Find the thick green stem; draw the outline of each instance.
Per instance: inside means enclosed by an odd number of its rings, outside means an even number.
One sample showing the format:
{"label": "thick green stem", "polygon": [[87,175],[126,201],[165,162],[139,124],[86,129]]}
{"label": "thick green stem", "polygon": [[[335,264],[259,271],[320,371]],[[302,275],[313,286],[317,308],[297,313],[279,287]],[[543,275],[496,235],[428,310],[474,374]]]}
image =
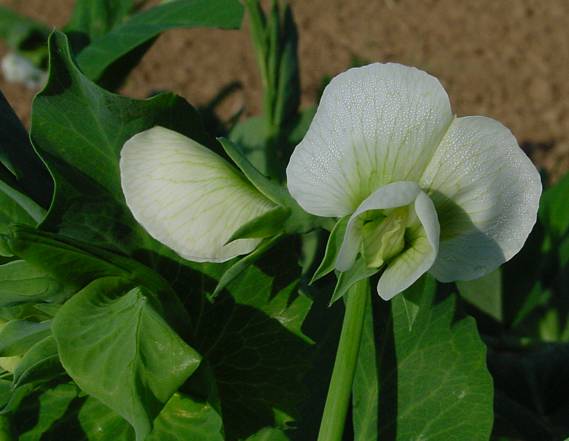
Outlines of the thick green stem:
{"label": "thick green stem", "polygon": [[350,402],[353,381],[358,355],[367,300],[369,293],[369,283],[367,278],[358,282],[352,286],[346,296],[346,307],[339,344],[320,428],[318,441],[340,441],[343,435],[346,416]]}

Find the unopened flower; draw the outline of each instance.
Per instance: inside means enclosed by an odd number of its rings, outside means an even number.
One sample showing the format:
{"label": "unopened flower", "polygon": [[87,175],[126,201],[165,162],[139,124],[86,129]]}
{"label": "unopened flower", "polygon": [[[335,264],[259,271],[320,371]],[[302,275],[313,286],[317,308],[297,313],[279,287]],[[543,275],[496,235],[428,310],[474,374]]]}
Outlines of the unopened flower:
{"label": "unopened flower", "polygon": [[325,90],[316,114],[306,135],[294,151],[287,169],[288,188],[291,194],[306,211],[318,216],[341,218],[349,217],[335,266],[340,273],[351,270],[358,261],[368,268],[383,269],[377,288],[381,298],[389,299],[408,287],[427,271],[443,282],[474,279],[487,274],[512,257],[521,249],[535,222],[541,189],[539,174],[508,129],[495,120],[484,117],[454,117],[447,94],[437,79],[420,70],[396,64],[373,64],[348,70],[334,78]]}

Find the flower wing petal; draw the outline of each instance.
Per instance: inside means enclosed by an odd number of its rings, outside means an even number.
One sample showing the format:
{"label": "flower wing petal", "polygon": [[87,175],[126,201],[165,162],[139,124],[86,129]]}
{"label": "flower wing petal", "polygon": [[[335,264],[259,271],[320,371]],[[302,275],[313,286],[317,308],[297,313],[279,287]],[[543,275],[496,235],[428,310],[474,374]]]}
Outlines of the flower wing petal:
{"label": "flower wing petal", "polygon": [[252,251],[258,243],[259,239],[242,239],[226,244],[231,235],[242,225],[271,209],[274,205],[253,188],[229,163],[208,149],[187,137],[162,127],[155,127],[136,135],[126,142],[121,152],[120,166],[122,187],[127,204],[137,221],[155,238],[188,260],[197,261],[221,262]]}
{"label": "flower wing petal", "polygon": [[378,294],[385,300],[389,300],[396,295],[409,287],[431,268],[436,259],[439,246],[439,235],[440,231],[437,213],[434,204],[422,190],[417,196],[414,206],[415,212],[421,225],[414,229],[410,247],[391,262],[380,277],[377,287]]}
{"label": "flower wing petal", "polygon": [[411,204],[417,197],[420,191],[418,185],[413,182],[396,182],[382,187],[377,190],[364,200],[349,219],[344,238],[336,262],[336,269],[343,272],[348,270],[354,263],[361,246],[361,238],[357,220],[360,215],[370,210],[395,208]]}
{"label": "flower wing petal", "polygon": [[521,248],[535,223],[542,186],[539,175],[535,167],[521,149],[511,132],[497,121],[484,117],[462,117],[454,121],[438,148],[421,180],[421,188],[427,189],[437,209],[441,226],[441,238],[439,255],[431,271],[436,278],[444,282],[479,278],[493,270],[516,254]]}
{"label": "flower wing petal", "polygon": [[325,90],[315,116],[305,137],[292,154],[287,170],[288,187],[291,194],[306,211],[316,215],[328,217],[342,217],[353,212],[363,200],[378,188],[396,181],[418,181],[453,118],[447,94],[437,79],[420,70],[397,64],[376,64],[350,69],[334,78]]}

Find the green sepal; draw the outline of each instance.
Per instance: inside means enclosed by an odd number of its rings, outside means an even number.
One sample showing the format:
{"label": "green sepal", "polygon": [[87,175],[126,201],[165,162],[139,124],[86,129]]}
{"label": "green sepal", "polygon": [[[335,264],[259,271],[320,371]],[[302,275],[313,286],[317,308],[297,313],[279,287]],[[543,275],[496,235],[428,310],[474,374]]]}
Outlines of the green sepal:
{"label": "green sepal", "polygon": [[208,297],[212,300],[232,281],[241,273],[255,262],[274,246],[284,236],[281,234],[265,240],[253,251],[253,252],[238,260],[227,270],[224,273],[221,277],[213,293]]}
{"label": "green sepal", "polygon": [[408,288],[404,291],[401,294],[402,303],[408,323],[408,329],[410,333],[413,329],[413,327],[421,306],[422,297],[426,291],[432,286],[435,286],[431,277],[426,273]]}
{"label": "green sepal", "polygon": [[240,148],[227,138],[217,138],[228,156],[257,190],[271,201],[278,205],[290,209],[290,214],[284,224],[283,232],[290,234],[305,233],[317,227],[323,227],[327,225],[328,219],[311,215],[305,212],[292,197],[286,189],[276,182],[271,180],[258,171],[251,163],[240,149]]}
{"label": "green sepal", "polygon": [[341,247],[348,221],[350,216],[345,216],[336,222],[329,236],[324,256],[319,266],[315,272],[310,282],[312,284],[332,272],[335,268],[336,259]]}
{"label": "green sepal", "polygon": [[371,277],[379,272],[381,268],[371,268],[367,266],[365,261],[360,256],[348,271],[339,273],[336,285],[330,301],[329,306],[335,303],[338,299],[342,298],[355,283],[361,280]]}
{"label": "green sepal", "polygon": [[286,206],[291,198],[283,187],[261,174],[251,163],[237,146],[227,138],[218,138],[218,139],[226,153],[229,157],[242,172],[254,187],[266,197],[278,205]]}
{"label": "green sepal", "polygon": [[290,209],[279,206],[246,223],[233,233],[227,242],[228,243],[238,239],[253,238],[265,238],[273,236],[283,232],[284,228],[284,224],[290,213]]}

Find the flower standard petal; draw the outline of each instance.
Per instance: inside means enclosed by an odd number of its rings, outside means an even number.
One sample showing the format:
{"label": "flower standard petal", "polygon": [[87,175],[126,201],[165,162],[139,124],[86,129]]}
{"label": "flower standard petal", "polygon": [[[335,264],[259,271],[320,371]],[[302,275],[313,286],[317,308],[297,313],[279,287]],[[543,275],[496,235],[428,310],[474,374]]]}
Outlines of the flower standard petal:
{"label": "flower standard petal", "polygon": [[271,209],[274,205],[249,184],[229,163],[208,149],[187,137],[162,127],[155,127],[136,135],[126,142],[121,152],[120,166],[121,183],[127,204],[137,221],[155,238],[169,247],[188,260],[197,261],[223,262],[241,254],[245,254],[253,250],[258,243],[259,239],[240,239],[226,244],[231,235],[241,226]]}
{"label": "flower standard petal", "polygon": [[421,224],[411,230],[412,239],[410,239],[411,247],[395,258],[387,267],[380,278],[377,287],[378,294],[385,300],[389,300],[397,294],[408,288],[426,272],[430,270],[437,256],[439,247],[439,236],[440,230],[437,213],[434,204],[426,194],[421,191],[415,200],[414,207],[415,212]]}
{"label": "flower standard petal", "polygon": [[420,182],[421,187],[427,191],[437,210],[441,227],[439,255],[431,271],[436,278],[442,281],[466,280],[478,278],[490,272],[509,259],[520,250],[535,223],[541,188],[540,177],[535,167],[520,148],[511,132],[497,121],[484,117],[462,117],[454,121],[438,148]]}
{"label": "flower standard petal", "polygon": [[453,118],[447,94],[437,79],[420,70],[397,64],[376,64],[351,69],[335,77],[326,88],[313,121],[304,139],[296,148],[287,167],[288,188],[292,195],[305,210],[316,215],[328,217],[342,217],[353,212],[367,196],[380,187],[396,181],[418,181]]}

